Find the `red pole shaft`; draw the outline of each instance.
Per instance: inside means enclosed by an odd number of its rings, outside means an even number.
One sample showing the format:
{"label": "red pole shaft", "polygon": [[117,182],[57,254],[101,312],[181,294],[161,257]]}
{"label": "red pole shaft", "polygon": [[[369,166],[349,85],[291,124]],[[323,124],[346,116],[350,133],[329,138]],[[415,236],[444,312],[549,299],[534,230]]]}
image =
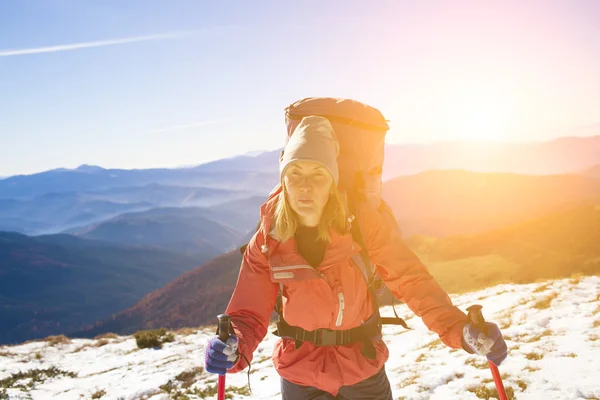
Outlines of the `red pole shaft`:
{"label": "red pole shaft", "polygon": [[[228,338],[230,334],[230,316],[226,314],[221,314],[217,316],[219,323],[219,339],[225,343]],[[217,400],[225,400],[225,379],[226,375],[218,375],[218,385]]]}
{"label": "red pole shaft", "polygon": [[218,400],[225,400],[225,375],[219,375],[218,380]]}
{"label": "red pole shaft", "polygon": [[499,371],[496,365],[491,362],[493,361],[488,361],[493,377],[496,387],[497,391],[499,395],[499,400],[507,400],[507,397],[503,384]]}

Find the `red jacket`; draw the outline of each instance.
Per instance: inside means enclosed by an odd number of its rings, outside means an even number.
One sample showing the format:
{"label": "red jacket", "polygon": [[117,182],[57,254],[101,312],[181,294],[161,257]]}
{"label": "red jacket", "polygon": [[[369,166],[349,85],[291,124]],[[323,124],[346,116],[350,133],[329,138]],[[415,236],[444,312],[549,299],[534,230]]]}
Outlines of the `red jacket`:
{"label": "red jacket", "polygon": [[[236,287],[226,311],[231,317],[233,329],[239,338],[239,350],[250,362],[254,351],[267,334],[280,283],[284,282],[283,303],[283,316],[288,324],[310,330],[322,328],[347,330],[358,326],[374,313],[364,276],[351,259],[361,249],[349,233],[341,235],[331,230],[332,240],[327,246],[323,261],[316,270],[297,252],[294,238],[284,242],[277,241],[272,232],[272,211],[281,191],[275,191],[261,208],[261,227],[250,241],[243,258]],[[357,212],[370,258],[391,292],[421,318],[428,328],[439,335],[443,343],[453,348],[461,348],[462,330],[467,321],[467,316],[455,306],[418,258],[403,242],[391,214],[380,213],[365,204],[358,206]],[[377,354],[375,361],[366,358],[361,354],[362,342],[344,346],[330,346],[318,347],[306,341],[296,350],[292,339],[282,338],[275,345],[273,356],[274,367],[283,378],[297,384],[317,387],[336,396],[340,387],[357,383],[376,373],[388,359],[390,353],[382,339],[373,341]],[[248,367],[246,361],[242,356],[229,372],[236,373]]]}

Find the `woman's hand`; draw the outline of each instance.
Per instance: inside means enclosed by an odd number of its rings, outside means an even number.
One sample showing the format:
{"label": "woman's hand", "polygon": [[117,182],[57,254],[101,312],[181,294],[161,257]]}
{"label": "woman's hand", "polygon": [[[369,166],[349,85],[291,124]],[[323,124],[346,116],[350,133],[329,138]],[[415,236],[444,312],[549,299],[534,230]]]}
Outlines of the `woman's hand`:
{"label": "woman's hand", "polygon": [[480,355],[484,355],[498,367],[507,356],[507,345],[500,330],[496,324],[488,322],[486,322],[487,332],[486,336],[478,327],[471,323],[468,323],[463,330],[463,343],[466,350]]}
{"label": "woman's hand", "polygon": [[232,368],[236,363],[239,356],[238,349],[238,338],[234,335],[230,335],[225,344],[216,336],[209,339],[205,347],[205,370],[210,373],[222,375],[226,375],[226,370]]}

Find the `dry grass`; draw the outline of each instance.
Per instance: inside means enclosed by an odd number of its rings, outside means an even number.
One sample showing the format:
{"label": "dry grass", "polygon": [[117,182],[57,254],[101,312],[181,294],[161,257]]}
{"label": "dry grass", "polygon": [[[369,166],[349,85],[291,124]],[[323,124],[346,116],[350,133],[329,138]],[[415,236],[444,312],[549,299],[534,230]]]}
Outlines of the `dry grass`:
{"label": "dry grass", "polygon": [[[490,388],[490,387],[481,385],[483,386],[477,387],[472,387],[468,388],[468,391],[475,394],[478,398],[486,400],[495,399],[500,398],[494,386]],[[512,400],[516,399],[513,388],[505,385],[505,390],[508,400]]]}
{"label": "dry grass", "polygon": [[489,364],[486,359],[475,358],[471,358],[466,361],[466,364],[478,369],[485,369],[489,368]]}
{"label": "dry grass", "polygon": [[106,333],[100,334],[94,337],[94,340],[107,339],[117,339],[119,336],[117,334],[110,332]]}
{"label": "dry grass", "polygon": [[533,292],[534,293],[538,293],[546,291],[550,286],[550,284],[545,284],[536,288]]}
{"label": "dry grass", "polygon": [[499,323],[499,328],[502,330],[508,329],[509,327],[513,325],[513,323],[512,316],[511,318],[510,316],[506,318],[501,320]]}
{"label": "dry grass", "polygon": [[427,357],[425,354],[420,354],[415,361],[417,363],[423,362]]}
{"label": "dry grass", "polygon": [[542,309],[546,309],[550,308],[552,301],[558,297],[558,293],[553,293],[549,295],[542,299],[537,301],[533,306],[534,308],[542,310]]}
{"label": "dry grass", "polygon": [[397,385],[398,388],[404,388],[412,385],[417,384],[417,380],[419,376],[420,375],[416,374],[413,373],[410,377],[404,380]]}
{"label": "dry grass", "polygon": [[259,364],[266,361],[271,360],[271,356],[267,355],[263,356],[262,356],[255,362]]}
{"label": "dry grass", "polygon": [[600,327],[600,319],[599,319],[595,321],[594,320],[593,327],[593,328],[597,328]]}
{"label": "dry grass", "polygon": [[522,306],[526,305],[532,301],[534,299],[528,298],[523,298],[519,300],[518,305]]}
{"label": "dry grass", "polygon": [[201,367],[196,367],[189,370],[184,371],[175,377],[176,381],[177,380],[183,383],[181,385],[184,389],[189,387],[196,382],[196,377],[202,374],[205,370]]}
{"label": "dry grass", "polygon": [[526,366],[524,369],[524,370],[529,372],[532,373],[540,370],[540,368],[535,366]]}
{"label": "dry grass", "polygon": [[531,343],[539,341],[544,337],[552,336],[554,332],[549,329],[548,329],[543,332],[527,339],[521,340],[526,343]]}
{"label": "dry grass", "polygon": [[102,339],[98,341],[94,346],[97,347],[101,347],[105,345],[109,344],[109,340],[105,339]]}
{"label": "dry grass", "polygon": [[45,341],[51,346],[53,346],[61,344],[70,344],[72,340],[64,335],[53,335],[55,336],[50,336],[46,337],[43,341]]}
{"label": "dry grass", "polygon": [[159,349],[163,347],[161,346],[166,343],[173,342],[174,338],[173,334],[165,328],[158,328],[160,329],[143,330],[137,331],[134,335],[138,348],[155,348]]}
{"label": "dry grass", "polygon": [[541,360],[544,356],[543,354],[535,352],[529,352],[531,353],[526,353],[525,356],[528,360]]}
{"label": "dry grass", "polygon": [[80,346],[73,350],[73,353],[77,353],[81,351],[86,348],[93,347],[93,345],[89,343]]}
{"label": "dry grass", "polygon": [[528,386],[527,383],[522,380],[518,380],[514,382],[519,386],[519,388],[523,391],[525,391],[526,390]]}
{"label": "dry grass", "polygon": [[106,391],[103,389],[97,391],[91,395],[91,399],[99,399],[106,395]]}
{"label": "dry grass", "polygon": [[439,338],[438,338],[420,347],[420,349],[426,349],[433,350],[437,348],[439,346],[443,346],[443,344]]}
{"label": "dry grass", "polygon": [[183,336],[187,336],[191,335],[196,334],[198,330],[193,328],[188,327],[184,327],[174,331],[174,334]]}

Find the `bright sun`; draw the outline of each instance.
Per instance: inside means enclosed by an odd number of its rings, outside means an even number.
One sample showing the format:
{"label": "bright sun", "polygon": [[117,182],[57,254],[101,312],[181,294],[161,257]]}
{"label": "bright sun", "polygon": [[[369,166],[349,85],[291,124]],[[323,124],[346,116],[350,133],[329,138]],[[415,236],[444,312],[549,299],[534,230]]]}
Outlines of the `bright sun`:
{"label": "bright sun", "polygon": [[479,89],[470,91],[462,90],[458,95],[452,96],[452,100],[447,105],[446,128],[451,136],[472,140],[503,140],[510,136],[517,122],[510,96],[497,90],[487,91]]}

